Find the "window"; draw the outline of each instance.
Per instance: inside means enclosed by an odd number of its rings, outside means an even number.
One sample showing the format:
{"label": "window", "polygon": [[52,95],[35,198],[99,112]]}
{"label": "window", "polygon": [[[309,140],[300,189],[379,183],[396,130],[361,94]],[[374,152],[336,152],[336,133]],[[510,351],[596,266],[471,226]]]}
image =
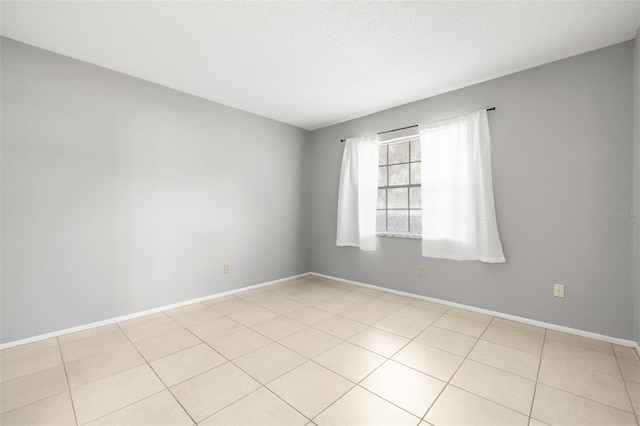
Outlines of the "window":
{"label": "window", "polygon": [[416,136],[379,145],[378,193],[377,202],[376,233],[383,235],[410,236],[420,236],[422,229],[421,194],[421,160],[420,141]]}

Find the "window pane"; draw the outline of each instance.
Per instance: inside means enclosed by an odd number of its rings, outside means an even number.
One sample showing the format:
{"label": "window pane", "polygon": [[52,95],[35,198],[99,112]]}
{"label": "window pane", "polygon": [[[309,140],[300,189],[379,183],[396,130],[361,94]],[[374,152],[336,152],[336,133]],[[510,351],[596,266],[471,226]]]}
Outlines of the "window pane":
{"label": "window pane", "polygon": [[385,145],[380,145],[379,148],[379,165],[386,165],[387,163],[387,146]]}
{"label": "window pane", "polygon": [[[376,231],[382,233],[408,233],[420,235],[422,231],[421,226],[422,219],[421,210],[421,187],[409,187],[409,185],[420,185],[421,179],[421,150],[420,141],[417,139],[403,142],[379,146],[379,170],[377,202],[376,225]],[[388,186],[398,186],[395,188],[388,188]]]}
{"label": "window pane", "polygon": [[421,147],[420,140],[414,140],[410,142],[411,146],[411,161],[420,161],[421,159]]}
{"label": "window pane", "polygon": [[387,208],[392,208],[408,209],[408,188],[388,188],[387,201]]}
{"label": "window pane", "polygon": [[402,165],[388,166],[389,179],[389,185],[409,185],[409,164],[403,164]]}
{"label": "window pane", "polygon": [[394,164],[401,163],[409,161],[409,142],[396,143],[388,145],[388,158],[389,164]]}
{"label": "window pane", "polygon": [[378,189],[377,208],[380,209],[386,209],[386,189]]}
{"label": "window pane", "polygon": [[388,212],[388,230],[395,232],[408,232],[408,210],[401,210],[399,211],[393,210]]}
{"label": "window pane", "polygon": [[411,210],[409,214],[410,214],[409,225],[410,223],[410,231],[408,232],[415,234],[421,234],[422,230],[422,221],[421,210]]}
{"label": "window pane", "polygon": [[387,186],[387,168],[386,166],[384,167],[379,167],[378,184],[379,187],[382,187]]}
{"label": "window pane", "polygon": [[411,163],[410,167],[411,173],[411,184],[420,184],[421,182],[421,162],[417,162],[419,163]]}
{"label": "window pane", "polygon": [[385,232],[386,230],[386,211],[384,210],[379,210],[377,211],[376,222],[376,231],[379,232]]}
{"label": "window pane", "polygon": [[409,197],[410,195],[410,209],[420,209],[421,207],[421,187],[412,187],[408,190],[410,191]]}

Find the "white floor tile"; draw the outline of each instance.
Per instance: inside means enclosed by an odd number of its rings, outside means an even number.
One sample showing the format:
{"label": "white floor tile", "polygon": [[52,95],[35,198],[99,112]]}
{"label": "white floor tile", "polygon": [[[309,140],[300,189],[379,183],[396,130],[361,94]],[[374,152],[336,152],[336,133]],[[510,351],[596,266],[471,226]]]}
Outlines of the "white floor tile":
{"label": "white floor tile", "polygon": [[309,361],[277,379],[267,385],[269,389],[308,418],[313,418],[348,391],[354,384],[325,368],[313,362]]}
{"label": "white floor tile", "polygon": [[201,426],[246,426],[250,425],[273,426],[302,426],[308,424],[308,419],[265,388],[261,388],[239,400],[200,423]]}
{"label": "white floor tile", "polygon": [[400,426],[404,425],[411,426],[416,425],[420,419],[412,415],[368,391],[358,386],[356,386],[345,395],[314,419],[315,423],[320,426],[327,425],[361,426],[389,425]]}
{"label": "white floor tile", "polygon": [[390,360],[375,371],[361,382],[359,385],[384,399],[404,409],[417,417],[423,417],[427,410],[445,387],[446,383],[411,368]]}
{"label": "white floor tile", "polygon": [[425,417],[425,420],[435,425],[469,425],[516,426],[520,425],[524,426],[528,425],[528,417],[524,415],[465,391],[450,385],[445,388],[442,394],[436,401]]}

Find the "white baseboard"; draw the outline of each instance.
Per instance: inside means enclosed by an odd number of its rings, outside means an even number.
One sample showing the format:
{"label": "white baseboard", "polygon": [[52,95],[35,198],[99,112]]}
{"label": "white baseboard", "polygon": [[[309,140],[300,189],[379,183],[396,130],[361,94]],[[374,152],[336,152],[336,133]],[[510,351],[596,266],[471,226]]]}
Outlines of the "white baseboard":
{"label": "white baseboard", "polygon": [[634,348],[640,357],[640,347],[637,342],[572,328],[503,313],[439,299],[401,291],[331,276],[314,272],[309,274],[316,276],[341,282],[404,296],[416,298],[432,302],[476,312],[535,326],[563,332],[619,345]]}
{"label": "white baseboard", "polygon": [[389,293],[412,297],[448,306],[460,308],[522,323],[567,333],[634,348],[640,357],[640,346],[637,342],[558,325],[512,315],[430,297],[340,278],[314,272],[310,272],[301,274],[224,292],[138,312],[78,326],[27,338],[0,344],[0,350],[9,348],[67,334],[124,321],[159,312],[226,296],[283,282],[310,275],[316,276],[336,281],[373,289]]}
{"label": "white baseboard", "polygon": [[107,319],[91,323],[65,329],[35,336],[6,343],[0,345],[0,350],[9,348],[63,335],[124,321],[159,312],[209,300],[223,297],[246,291],[263,287],[306,276],[311,274],[310,272],[301,274],[258,284],[194,299],[189,300],[134,313]]}

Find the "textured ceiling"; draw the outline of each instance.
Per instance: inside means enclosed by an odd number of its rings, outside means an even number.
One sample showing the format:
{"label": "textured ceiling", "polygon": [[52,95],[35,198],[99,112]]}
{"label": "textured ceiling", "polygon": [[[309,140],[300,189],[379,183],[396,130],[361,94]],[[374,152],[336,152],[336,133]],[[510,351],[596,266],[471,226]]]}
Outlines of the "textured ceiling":
{"label": "textured ceiling", "polygon": [[237,108],[310,130],[364,115],[633,38],[640,23],[640,2],[555,2],[213,2],[176,2],[2,1],[1,6],[1,35]]}

